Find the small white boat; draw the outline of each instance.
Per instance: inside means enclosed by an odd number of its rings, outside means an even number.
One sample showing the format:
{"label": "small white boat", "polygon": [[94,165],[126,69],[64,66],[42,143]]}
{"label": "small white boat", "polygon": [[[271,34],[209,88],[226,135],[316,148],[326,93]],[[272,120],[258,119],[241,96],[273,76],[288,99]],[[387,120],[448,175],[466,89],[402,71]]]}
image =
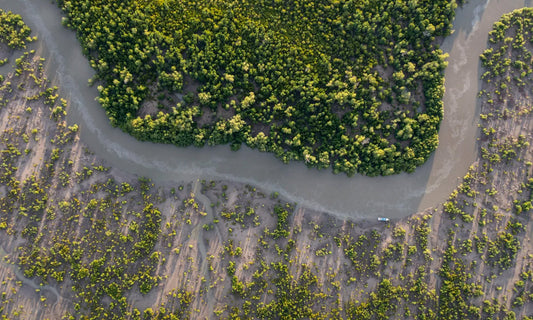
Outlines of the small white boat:
{"label": "small white boat", "polygon": [[390,220],[389,218],[383,217],[378,217],[378,221],[387,222],[391,221]]}

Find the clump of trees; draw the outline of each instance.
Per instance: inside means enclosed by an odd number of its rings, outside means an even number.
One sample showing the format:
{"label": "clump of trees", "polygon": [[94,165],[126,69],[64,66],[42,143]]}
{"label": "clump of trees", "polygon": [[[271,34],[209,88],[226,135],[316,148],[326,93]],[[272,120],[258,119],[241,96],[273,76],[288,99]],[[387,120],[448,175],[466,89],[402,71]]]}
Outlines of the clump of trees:
{"label": "clump of trees", "polygon": [[14,49],[20,49],[26,47],[26,42],[30,42],[33,40],[30,36],[31,30],[23,21],[21,16],[10,11],[7,12],[1,9],[0,10],[0,43],[6,44],[9,48]]}
{"label": "clump of trees", "polygon": [[229,144],[235,151],[242,145],[273,153],[283,161],[304,161],[309,167],[328,168],[351,175],[358,172],[368,175],[387,175],[405,171],[410,172],[423,163],[437,146],[439,125],[442,118],[443,74],[446,56],[439,48],[439,40],[450,33],[456,3],[452,0],[424,1],[344,1],[328,2],[293,0],[288,2],[270,1],[159,1],[141,0],[88,2],[80,0],[59,0],[59,4],[67,16],[62,23],[76,30],[84,51],[97,74],[94,80],[99,80],[100,101],[112,123],[142,140],[175,144],[179,146]]}
{"label": "clump of trees", "polygon": [[[533,70],[531,66],[531,61],[532,53],[528,33],[533,23],[533,14],[531,8],[525,8],[503,15],[501,19],[494,24],[493,29],[489,34],[489,48],[480,56],[482,64],[485,69],[482,79],[494,83],[494,90],[480,92],[480,96],[486,97],[488,103],[503,102],[508,98],[509,88],[513,86],[520,88],[524,87],[530,83]],[[508,117],[513,116],[512,110],[503,109],[502,116]],[[488,127],[484,133],[488,136],[495,132]],[[482,118],[487,121],[488,115],[484,114]],[[506,154],[507,158],[513,155]]]}

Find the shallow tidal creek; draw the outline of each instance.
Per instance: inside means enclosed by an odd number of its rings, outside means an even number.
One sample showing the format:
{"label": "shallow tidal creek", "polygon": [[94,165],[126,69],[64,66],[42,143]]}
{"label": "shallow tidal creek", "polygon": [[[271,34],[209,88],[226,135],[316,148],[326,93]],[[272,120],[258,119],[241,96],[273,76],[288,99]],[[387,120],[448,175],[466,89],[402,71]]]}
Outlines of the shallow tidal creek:
{"label": "shallow tidal creek", "polygon": [[86,81],[95,74],[83,54],[74,33],[61,25],[62,14],[57,6],[49,1],[25,0],[0,0],[0,8],[20,14],[40,40],[32,46],[49,61],[47,75],[59,87],[61,95],[70,101],[69,121],[80,124],[82,141],[96,154],[108,161],[109,165],[139,176],[144,176],[159,181],[229,180],[253,184],[269,192],[277,191],[288,199],[306,207],[345,217],[374,219],[378,216],[400,218],[443,202],[457,185],[477,156],[477,146],[479,107],[476,96],[480,88],[480,77],[482,73],[478,57],[487,46],[487,37],[492,25],[503,14],[518,8],[533,5],[532,0],[470,0],[463,8],[457,9],[453,34],[446,39],[441,48],[449,54],[449,64],[445,74],[444,118],[440,128],[439,147],[432,157],[412,174],[402,174],[386,177],[375,177],[335,175],[329,170],[308,169],[303,163],[284,164],[272,155],[243,147],[237,152],[232,152],[228,146],[197,148],[184,148],[138,141],[118,129],[111,127],[103,109],[95,100],[98,94],[96,87],[89,87]]}

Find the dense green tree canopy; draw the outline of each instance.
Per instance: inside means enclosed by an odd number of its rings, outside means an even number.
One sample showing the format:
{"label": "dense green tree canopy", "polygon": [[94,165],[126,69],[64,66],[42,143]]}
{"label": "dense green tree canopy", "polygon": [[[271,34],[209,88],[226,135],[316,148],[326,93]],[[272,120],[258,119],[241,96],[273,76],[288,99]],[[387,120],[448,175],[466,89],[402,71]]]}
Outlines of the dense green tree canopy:
{"label": "dense green tree canopy", "polygon": [[413,170],[427,159],[438,143],[438,128],[442,118],[443,72],[446,57],[438,47],[439,42],[450,33],[456,5],[454,0],[291,0],[287,1],[269,0],[247,1],[137,0],[117,1],[61,0],[60,4],[67,16],[63,23],[75,29],[99,81],[100,101],[112,123],[140,139],[186,146],[199,146],[231,143],[232,149],[238,149],[242,143],[259,150],[272,152],[284,161],[301,160],[309,166],[321,168],[333,167],[334,172],[361,173],[369,175],[384,175]]}

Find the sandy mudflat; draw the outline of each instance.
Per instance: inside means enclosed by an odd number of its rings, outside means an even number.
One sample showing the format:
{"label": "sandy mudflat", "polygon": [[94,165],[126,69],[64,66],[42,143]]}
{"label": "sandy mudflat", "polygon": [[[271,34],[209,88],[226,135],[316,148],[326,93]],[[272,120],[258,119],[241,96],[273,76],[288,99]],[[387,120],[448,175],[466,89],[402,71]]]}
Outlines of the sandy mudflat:
{"label": "sandy mudflat", "polygon": [[[263,268],[281,262],[287,264],[290,275],[297,280],[308,269],[317,279],[311,290],[320,295],[311,306],[317,310],[345,309],[349,301],[364,301],[383,279],[389,279],[396,285],[409,287],[417,276],[438,294],[443,281],[438,272],[442,267],[444,254],[451,244],[458,249],[456,257],[464,262],[471,277],[468,281],[483,287],[483,296],[469,299],[475,306],[493,297],[503,306],[519,315],[530,315],[533,310],[531,298],[520,306],[512,306],[520,291],[513,290],[523,271],[530,269],[533,250],[531,239],[532,227],[530,210],[516,215],[515,200],[521,203],[527,200],[530,192],[524,185],[531,174],[532,138],[531,96],[517,89],[509,93],[512,98],[493,105],[483,104],[481,112],[499,114],[502,105],[511,111],[507,116],[493,116],[482,125],[496,129],[497,141],[515,142],[522,138],[530,144],[516,149],[516,158],[486,165],[488,159],[478,159],[452,199],[465,215],[453,217],[440,206],[388,224],[370,220],[346,220],[299,206],[250,185],[229,181],[178,181],[161,185],[150,184],[149,198],[161,212],[161,232],[152,252],[161,252],[152,274],[161,280],[148,294],[141,294],[137,285],[125,292],[130,310],[158,309],[162,303],[171,304],[168,292],[185,289],[195,297],[189,309],[192,318],[212,318],[215,313],[227,317],[232,306],[239,306],[252,295],[265,304],[275,299],[275,274]],[[27,225],[36,226],[40,247],[48,248],[60,239],[80,240],[93,221],[74,211],[67,214],[58,209],[60,202],[81,202],[80,211],[94,198],[118,204],[123,215],[117,222],[108,222],[108,228],[127,237],[132,219],[127,212],[143,212],[142,195],[134,192],[116,197],[104,190],[90,191],[112,179],[116,187],[126,182],[136,190],[141,188],[139,177],[130,175],[117,168],[109,168],[79,140],[75,128],[62,117],[57,121],[52,121],[50,108],[39,95],[44,89],[38,57],[30,57],[22,76],[11,75],[4,83],[11,82],[10,90],[2,88],[3,105],[0,110],[0,132],[3,163],[8,162],[6,150],[13,147],[21,153],[13,159],[11,176],[24,188],[35,182],[45,188],[49,199],[44,210],[36,212],[36,221],[21,215],[20,202],[0,214],[0,221],[7,224],[0,231],[0,239],[7,261],[17,262],[23,248],[33,247],[22,234]],[[3,314],[20,314],[23,319],[56,319],[68,312],[75,313],[75,303],[82,303],[81,313],[89,311],[72,290],[75,283],[68,275],[61,281],[34,276],[27,280],[7,262],[0,264],[0,292],[6,292]],[[501,269],[489,255],[487,246],[477,248],[478,239],[485,237],[490,242],[509,230],[508,223],[517,221],[524,227],[513,235],[521,244],[509,267]],[[289,236],[275,239],[270,233],[276,228],[277,218],[273,213],[276,206],[287,209],[290,214],[285,227]],[[235,263],[235,277],[246,285],[246,296],[232,292],[232,277],[226,274],[231,261]],[[10,203],[9,186],[3,185],[1,190],[3,209]],[[489,148],[490,140],[481,134],[479,148]],[[468,239],[472,241],[474,250],[463,249]],[[105,295],[100,302],[108,307],[111,299]],[[417,311],[417,306],[406,302],[404,307]],[[52,208],[56,218],[49,217],[46,208]],[[114,214],[102,208],[102,218]],[[99,246],[106,248],[112,245],[103,239]],[[532,287],[530,279],[525,281],[526,291]],[[82,261],[92,260],[88,250]],[[355,252],[356,258],[350,259],[346,252]],[[33,288],[41,283],[47,285],[40,290]],[[295,241],[289,251],[289,239]],[[61,105],[58,97],[55,105]]]}

